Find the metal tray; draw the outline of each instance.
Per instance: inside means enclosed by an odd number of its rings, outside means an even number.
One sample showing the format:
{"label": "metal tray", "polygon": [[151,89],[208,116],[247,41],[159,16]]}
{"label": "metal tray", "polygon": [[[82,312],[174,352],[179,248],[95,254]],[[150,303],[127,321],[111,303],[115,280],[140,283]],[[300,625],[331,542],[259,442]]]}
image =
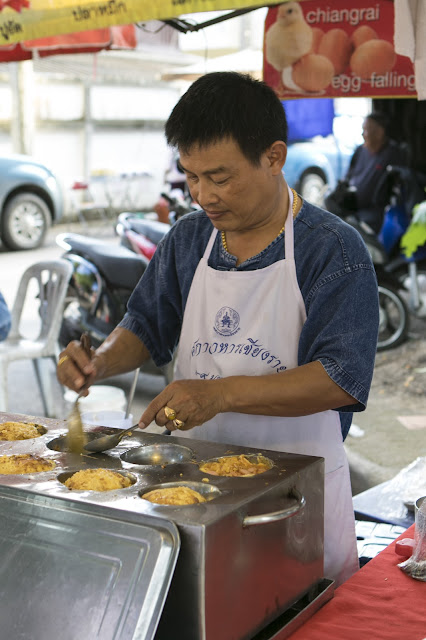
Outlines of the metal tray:
{"label": "metal tray", "polygon": [[1,637],[22,640],[73,640],[80,638],[111,640],[151,640],[154,636],[167,594],[179,551],[180,540],[177,528],[173,523],[117,510],[112,513],[104,507],[84,504],[52,497],[44,497],[14,487],[0,487],[0,544],[2,550],[0,568],[0,601]]}

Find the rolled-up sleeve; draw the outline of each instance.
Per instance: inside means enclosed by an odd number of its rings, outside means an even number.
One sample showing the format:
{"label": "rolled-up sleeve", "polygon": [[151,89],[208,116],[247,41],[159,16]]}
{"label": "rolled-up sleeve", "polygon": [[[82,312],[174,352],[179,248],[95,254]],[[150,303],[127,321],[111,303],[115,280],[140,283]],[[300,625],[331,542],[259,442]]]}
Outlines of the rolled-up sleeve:
{"label": "rolled-up sleeve", "polygon": [[378,333],[379,315],[377,280],[372,264],[362,263],[349,267],[343,268],[318,281],[307,300],[307,319],[302,331],[299,346],[299,360],[301,364],[313,361],[320,361],[330,378],[343,389],[357,400],[356,404],[340,408],[342,412],[362,411],[366,405],[373,375]]}
{"label": "rolled-up sleeve", "polygon": [[173,258],[173,242],[163,240],[158,247],[144,274],[133,292],[128,302],[127,311],[119,326],[131,331],[143,342],[157,366],[163,366],[171,360],[178,341],[183,317],[181,294],[178,284],[178,275],[173,266],[176,262]]}

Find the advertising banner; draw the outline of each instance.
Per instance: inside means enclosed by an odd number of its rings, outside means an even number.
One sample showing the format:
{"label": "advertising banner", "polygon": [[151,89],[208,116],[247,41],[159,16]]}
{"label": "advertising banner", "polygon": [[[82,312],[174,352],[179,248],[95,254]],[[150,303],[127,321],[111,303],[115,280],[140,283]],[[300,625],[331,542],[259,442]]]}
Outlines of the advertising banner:
{"label": "advertising banner", "polygon": [[0,46],[31,39],[88,30],[152,20],[165,20],[185,14],[222,10],[243,9],[248,7],[264,7],[264,0],[230,0],[62,0],[0,0]]}
{"label": "advertising banner", "polygon": [[416,97],[416,90],[414,68],[409,58],[395,54],[393,39],[394,29],[394,0],[302,0],[298,2],[285,2],[269,9],[265,22],[263,80],[273,88],[281,99],[290,99],[296,97],[370,97],[375,98]]}
{"label": "advertising banner", "polygon": [[14,43],[7,45],[0,45],[0,63],[7,62],[29,60],[35,56],[40,57],[63,54],[92,53],[110,49],[135,49],[137,44],[136,27],[132,25],[118,25],[107,28],[53,36]]}

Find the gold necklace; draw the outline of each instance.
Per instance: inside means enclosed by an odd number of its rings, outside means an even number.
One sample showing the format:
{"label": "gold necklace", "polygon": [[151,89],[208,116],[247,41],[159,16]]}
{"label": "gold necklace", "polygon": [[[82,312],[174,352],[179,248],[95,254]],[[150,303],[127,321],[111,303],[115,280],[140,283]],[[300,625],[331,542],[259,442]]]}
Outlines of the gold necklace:
{"label": "gold necklace", "polygon": [[[292,210],[293,218],[294,218],[296,214],[296,210],[298,202],[298,195],[294,189],[291,189],[292,192],[294,197],[293,198],[293,203]],[[224,248],[227,253],[228,249],[226,239],[226,233],[222,229],[221,233],[221,237],[223,248]],[[284,231],[285,227],[285,223],[284,225],[280,230],[276,237],[276,238],[280,236]]]}

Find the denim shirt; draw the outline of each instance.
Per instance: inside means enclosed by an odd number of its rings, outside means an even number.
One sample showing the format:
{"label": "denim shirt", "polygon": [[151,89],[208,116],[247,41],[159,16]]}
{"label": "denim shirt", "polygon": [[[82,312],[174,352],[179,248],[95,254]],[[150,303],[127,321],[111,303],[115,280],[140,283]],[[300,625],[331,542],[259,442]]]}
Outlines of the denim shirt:
{"label": "denim shirt", "polygon": [[[320,360],[331,379],[357,400],[356,404],[339,408],[343,439],[347,435],[352,419],[352,412],[365,410],[373,373],[378,333],[378,289],[374,268],[368,251],[359,233],[353,228],[334,215],[304,201],[302,207],[294,222],[294,255],[298,282],[305,305],[307,318],[301,332],[298,349],[298,365]],[[186,214],[171,229],[160,243],[146,271],[129,299],[127,312],[120,325],[136,334],[147,348],[156,364],[162,366],[169,362],[178,343],[187,299],[194,274],[214,227],[203,211]],[[239,271],[262,269],[284,258],[284,233],[278,237],[260,253],[237,266],[235,257],[227,253],[223,246],[218,233],[208,262],[213,269]]]}

